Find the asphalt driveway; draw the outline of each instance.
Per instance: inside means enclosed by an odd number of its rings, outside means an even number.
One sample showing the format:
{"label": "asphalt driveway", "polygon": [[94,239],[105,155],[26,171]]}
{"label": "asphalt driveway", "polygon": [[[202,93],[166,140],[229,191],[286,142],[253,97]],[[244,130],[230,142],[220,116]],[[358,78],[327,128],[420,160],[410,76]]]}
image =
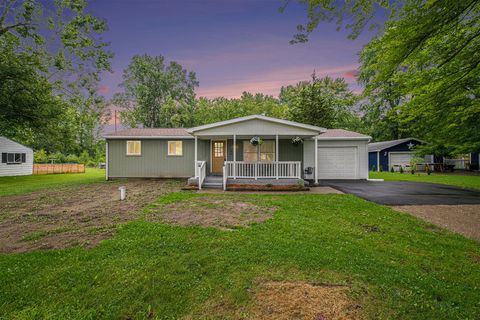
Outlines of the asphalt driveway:
{"label": "asphalt driveway", "polygon": [[473,204],[480,204],[480,192],[447,185],[417,182],[399,182],[388,181],[382,182],[350,180],[330,180],[326,181],[322,181],[321,184],[335,188],[345,193],[349,193],[370,201],[385,205],[450,205]]}

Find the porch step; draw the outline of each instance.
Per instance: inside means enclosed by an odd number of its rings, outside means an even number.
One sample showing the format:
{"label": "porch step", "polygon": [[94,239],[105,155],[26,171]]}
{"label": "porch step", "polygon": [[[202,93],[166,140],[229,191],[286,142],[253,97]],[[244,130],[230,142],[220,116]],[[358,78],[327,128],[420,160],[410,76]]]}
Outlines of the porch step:
{"label": "porch step", "polygon": [[221,176],[206,176],[202,188],[223,189],[223,177]]}
{"label": "porch step", "polygon": [[224,188],[222,184],[212,183],[204,183],[202,186],[202,188],[220,189]]}

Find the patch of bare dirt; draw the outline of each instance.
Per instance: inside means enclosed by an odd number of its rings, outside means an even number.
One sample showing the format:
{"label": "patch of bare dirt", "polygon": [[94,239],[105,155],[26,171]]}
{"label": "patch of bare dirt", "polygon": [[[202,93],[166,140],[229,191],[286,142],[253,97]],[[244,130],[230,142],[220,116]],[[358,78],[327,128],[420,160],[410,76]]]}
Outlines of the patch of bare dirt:
{"label": "patch of bare dirt", "polygon": [[408,213],[425,220],[440,227],[462,234],[467,237],[478,240],[480,240],[480,205],[413,205],[409,206],[398,206],[392,207],[396,210]]}
{"label": "patch of bare dirt", "polygon": [[[52,190],[43,190],[23,195],[0,197],[0,252],[23,252],[38,249],[52,249],[63,248],[75,245],[80,245],[88,247],[96,245],[100,241],[113,235],[116,225],[130,221],[136,218],[143,207],[157,199],[160,195],[180,189],[184,182],[169,180],[129,180],[70,187]],[[127,198],[123,201],[119,200],[118,186],[126,186]]]}
{"label": "patch of bare dirt", "polygon": [[315,285],[303,282],[265,282],[255,296],[255,302],[252,313],[252,319],[265,320],[325,320],[340,319],[344,320],[353,319],[361,319],[361,307],[348,299],[347,294],[348,287],[344,286],[326,285]]}
{"label": "patch of bare dirt", "polygon": [[176,225],[193,225],[198,226],[213,227],[224,230],[228,230],[240,227],[245,227],[255,223],[261,223],[272,217],[276,208],[259,205],[244,199],[211,195],[205,196],[195,197],[178,202],[158,206],[151,210],[145,219],[155,221],[159,221]]}

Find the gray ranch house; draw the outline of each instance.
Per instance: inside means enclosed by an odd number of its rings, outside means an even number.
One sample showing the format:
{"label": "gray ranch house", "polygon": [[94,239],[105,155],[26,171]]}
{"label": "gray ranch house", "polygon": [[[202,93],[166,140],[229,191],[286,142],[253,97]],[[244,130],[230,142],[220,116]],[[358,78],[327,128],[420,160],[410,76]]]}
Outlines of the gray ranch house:
{"label": "gray ranch house", "polygon": [[332,179],[368,179],[368,143],[371,137],[357,133],[340,129],[328,129],[301,123],[259,115],[252,115],[186,129],[180,128],[133,128],[106,135],[106,178],[189,178],[189,184],[201,187],[222,187],[226,189],[240,189],[244,186],[282,186],[303,185],[304,179],[317,184],[319,180]]}

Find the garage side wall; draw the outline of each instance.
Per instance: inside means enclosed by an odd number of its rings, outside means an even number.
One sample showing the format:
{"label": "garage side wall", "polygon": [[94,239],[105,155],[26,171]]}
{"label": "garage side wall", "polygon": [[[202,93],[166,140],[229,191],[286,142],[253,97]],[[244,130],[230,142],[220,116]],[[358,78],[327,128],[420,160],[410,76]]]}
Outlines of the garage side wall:
{"label": "garage side wall", "polygon": [[[318,140],[318,145],[319,149],[323,147],[356,147],[358,156],[357,163],[351,165],[358,165],[358,179],[368,179],[368,157],[367,140]],[[304,153],[304,167],[315,167],[314,142],[313,140],[305,141],[303,149]],[[323,179],[320,175],[318,179]]]}
{"label": "garage side wall", "polygon": [[[131,138],[130,140],[140,140],[142,143],[140,156],[136,156],[126,155],[126,143],[127,139],[108,139],[108,178],[133,177],[149,178],[162,177],[168,178],[175,177],[179,177],[186,178],[194,175],[194,139],[139,139]],[[168,156],[168,141],[179,141],[183,141],[183,156]],[[208,146],[205,141],[198,140],[198,160],[207,160],[208,156]]]}

